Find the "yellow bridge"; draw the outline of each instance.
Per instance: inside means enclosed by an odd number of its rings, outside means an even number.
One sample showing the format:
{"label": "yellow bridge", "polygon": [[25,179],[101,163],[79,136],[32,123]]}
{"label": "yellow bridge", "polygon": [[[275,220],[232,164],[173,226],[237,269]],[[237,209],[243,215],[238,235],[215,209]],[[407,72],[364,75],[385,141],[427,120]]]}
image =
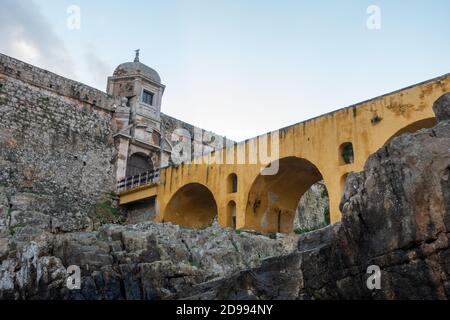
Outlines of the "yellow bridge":
{"label": "yellow bridge", "polygon": [[138,183],[134,181],[120,192],[120,204],[124,205],[156,197],[156,221],[170,222],[196,228],[211,224],[217,215],[220,225],[251,229],[266,233],[277,232],[292,233],[294,215],[301,196],[316,182],[323,180],[329,193],[331,223],[339,221],[341,217],[339,206],[347,173],[361,171],[367,158],[394,137],[403,133],[434,126],[436,122],[432,108],[433,103],[443,94],[450,91],[450,74],[441,77],[309,120],[290,126],[264,136],[256,137],[182,164],[162,169],[150,177],[141,176]]}

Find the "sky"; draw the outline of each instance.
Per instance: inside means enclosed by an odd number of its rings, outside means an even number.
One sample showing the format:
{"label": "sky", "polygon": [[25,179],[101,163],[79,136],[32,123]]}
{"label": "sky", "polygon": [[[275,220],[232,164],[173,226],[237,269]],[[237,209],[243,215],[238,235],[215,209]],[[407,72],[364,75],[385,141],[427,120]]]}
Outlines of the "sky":
{"label": "sky", "polygon": [[[128,0],[0,0],[0,52],[33,64],[105,91],[107,79],[118,65],[134,59],[134,49],[141,49],[140,61],[158,71],[166,88],[162,104],[162,112],[234,140],[239,141],[302,121],[344,107],[450,72],[449,0],[389,0],[385,1],[345,0],[304,0]],[[67,10],[72,6],[80,9],[79,28],[68,27],[68,21],[73,23],[74,11]]]}

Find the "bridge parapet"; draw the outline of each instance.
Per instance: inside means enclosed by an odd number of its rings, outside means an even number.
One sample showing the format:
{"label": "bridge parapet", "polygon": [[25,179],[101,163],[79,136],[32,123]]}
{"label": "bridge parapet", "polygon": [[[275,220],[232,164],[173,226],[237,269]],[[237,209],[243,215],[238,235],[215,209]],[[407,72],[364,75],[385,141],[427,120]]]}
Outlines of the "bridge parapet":
{"label": "bridge parapet", "polygon": [[124,193],[133,189],[136,189],[141,187],[155,184],[159,181],[160,177],[160,169],[156,170],[152,170],[135,176],[130,176],[118,181],[117,186],[117,191],[119,194]]}

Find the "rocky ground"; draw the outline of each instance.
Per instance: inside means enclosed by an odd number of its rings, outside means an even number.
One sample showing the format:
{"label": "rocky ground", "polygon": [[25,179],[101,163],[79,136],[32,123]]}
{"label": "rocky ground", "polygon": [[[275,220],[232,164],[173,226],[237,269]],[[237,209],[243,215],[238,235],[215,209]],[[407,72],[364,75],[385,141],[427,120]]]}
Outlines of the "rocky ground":
{"label": "rocky ground", "polygon": [[[187,290],[197,284],[225,276],[230,276],[237,271],[258,266],[263,258],[289,253],[295,247],[297,236],[280,236],[276,239],[214,226],[201,230],[193,230],[170,224],[161,224],[147,222],[134,225],[103,225],[98,231],[55,234],[44,232],[29,241],[16,235],[0,239],[0,298],[17,299],[168,299],[179,293]],[[71,291],[66,288],[67,266],[78,265],[82,272],[82,290]]]}

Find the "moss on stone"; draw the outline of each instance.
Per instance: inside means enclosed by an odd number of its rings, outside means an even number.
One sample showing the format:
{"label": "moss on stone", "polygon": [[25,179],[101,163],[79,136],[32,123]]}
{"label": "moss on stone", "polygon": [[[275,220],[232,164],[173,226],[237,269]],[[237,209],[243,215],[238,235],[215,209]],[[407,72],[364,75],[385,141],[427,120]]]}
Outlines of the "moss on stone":
{"label": "moss on stone", "polygon": [[23,224],[16,224],[18,225],[10,226],[9,229],[11,236],[14,236],[17,232],[17,230],[25,227],[25,225]]}
{"label": "moss on stone", "polygon": [[238,246],[232,237],[230,239],[233,246],[236,252],[239,252],[239,248]]}
{"label": "moss on stone", "polygon": [[42,97],[38,98],[38,103],[43,106],[47,107],[48,106],[50,101],[49,97]]}
{"label": "moss on stone", "polygon": [[330,211],[329,206],[326,206],[324,209],[324,223],[325,225],[329,225],[330,223]]}
{"label": "moss on stone", "polygon": [[6,216],[8,217],[6,218],[11,218],[11,216],[13,209],[12,208],[8,208]]}
{"label": "moss on stone", "polygon": [[7,104],[9,100],[5,97],[0,97],[0,105],[5,105]]}
{"label": "moss on stone", "polygon": [[109,192],[111,193],[109,194],[111,198],[115,198],[119,196],[118,195],[116,192],[112,191],[113,192]]}
{"label": "moss on stone", "polygon": [[118,223],[122,221],[122,217],[119,210],[116,206],[114,206],[111,200],[106,200],[104,201],[98,202],[95,206],[94,215],[94,219],[102,224],[114,223]]}
{"label": "moss on stone", "polygon": [[268,234],[268,236],[269,238],[274,240],[277,239],[277,234],[275,233],[272,233]]}
{"label": "moss on stone", "polygon": [[310,232],[321,229],[327,226],[330,223],[324,222],[323,223],[317,226],[309,228],[298,228],[294,230],[294,233],[299,235]]}
{"label": "moss on stone", "polygon": [[327,188],[324,188],[321,193],[321,198],[324,199],[328,199],[329,197],[328,191]]}
{"label": "moss on stone", "polygon": [[195,260],[191,260],[189,261],[191,266],[197,268],[197,269],[201,269],[202,267],[202,263],[199,261]]}

